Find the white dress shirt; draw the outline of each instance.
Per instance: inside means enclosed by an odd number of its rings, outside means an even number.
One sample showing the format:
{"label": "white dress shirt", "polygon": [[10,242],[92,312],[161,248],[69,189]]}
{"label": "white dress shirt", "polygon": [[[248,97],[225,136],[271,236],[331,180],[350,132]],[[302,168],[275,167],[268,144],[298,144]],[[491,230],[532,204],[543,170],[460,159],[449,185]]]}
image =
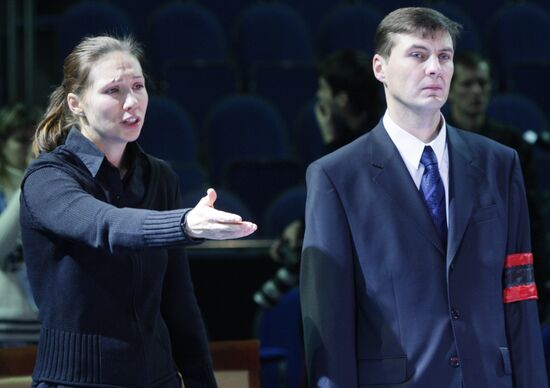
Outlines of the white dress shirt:
{"label": "white dress shirt", "polygon": [[448,190],[449,166],[448,150],[446,140],[446,122],[441,114],[442,124],[438,134],[435,139],[428,143],[425,143],[416,137],[400,127],[394,122],[387,111],[383,118],[383,123],[386,130],[391,139],[397,148],[417,188],[419,188],[422,176],[424,172],[424,167],[420,162],[421,157],[425,146],[431,146],[437,158],[439,171],[445,190],[447,224],[449,223],[448,210],[449,201]]}

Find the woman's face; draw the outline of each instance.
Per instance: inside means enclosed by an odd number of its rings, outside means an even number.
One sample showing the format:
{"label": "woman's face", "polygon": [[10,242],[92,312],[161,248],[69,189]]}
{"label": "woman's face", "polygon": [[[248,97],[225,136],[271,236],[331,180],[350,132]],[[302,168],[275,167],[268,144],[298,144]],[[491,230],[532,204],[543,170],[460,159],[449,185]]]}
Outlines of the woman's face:
{"label": "woman's face", "polygon": [[116,145],[124,145],[137,139],[140,133],[144,121],[148,100],[144,77],[139,61],[133,56],[125,52],[117,51],[108,54],[98,60],[92,67],[88,77],[88,85],[81,97],[71,110],[84,117],[81,132],[94,143],[108,147]]}

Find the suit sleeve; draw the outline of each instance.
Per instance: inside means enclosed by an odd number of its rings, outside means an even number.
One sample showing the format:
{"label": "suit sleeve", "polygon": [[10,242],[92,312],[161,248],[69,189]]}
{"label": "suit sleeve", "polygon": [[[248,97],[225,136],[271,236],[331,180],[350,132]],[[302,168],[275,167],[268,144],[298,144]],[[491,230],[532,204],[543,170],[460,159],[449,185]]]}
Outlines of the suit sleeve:
{"label": "suit sleeve", "polygon": [[[168,249],[168,264],[163,285],[162,312],[170,333],[174,360],[183,377],[185,388],[217,388],[213,372],[213,368],[208,346],[208,341],[202,316],[195,296],[186,249],[181,246]],[[175,208],[182,208],[181,193],[178,185],[175,195]]]}
{"label": "suit sleeve", "polygon": [[[512,363],[515,388],[543,388],[548,386],[541,335],[541,330],[538,316],[536,300],[522,300],[505,304],[507,334]],[[508,245],[507,250],[508,255],[531,252],[529,220],[526,196],[518,156],[514,152],[514,160],[510,187]]]}
{"label": "suit sleeve", "polygon": [[356,315],[354,281],[354,251],[345,210],[337,191],[330,179],[318,163],[314,163],[307,170],[307,191],[305,230],[301,266],[300,292],[309,387],[336,388],[350,388],[357,387],[356,334]]}

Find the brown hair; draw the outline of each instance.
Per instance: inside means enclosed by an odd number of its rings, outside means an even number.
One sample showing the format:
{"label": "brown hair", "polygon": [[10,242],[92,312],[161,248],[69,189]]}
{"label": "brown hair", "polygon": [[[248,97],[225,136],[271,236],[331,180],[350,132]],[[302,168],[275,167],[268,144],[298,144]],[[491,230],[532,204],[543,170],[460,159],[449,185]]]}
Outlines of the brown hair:
{"label": "brown hair", "polygon": [[456,40],[462,28],[461,24],[451,20],[441,13],[431,8],[417,7],[407,7],[397,9],[387,15],[380,23],[377,28],[375,35],[375,44],[374,49],[375,53],[387,58],[391,53],[394,43],[392,37],[393,34],[421,34],[423,36],[437,32],[444,31],[449,33],[453,42],[453,47],[456,43]]}
{"label": "brown hair", "polygon": [[112,52],[120,51],[128,53],[133,56],[141,62],[143,54],[141,48],[133,38],[129,37],[117,38],[105,35],[103,36],[87,37],[82,40],[64,60],[63,71],[63,82],[51,94],[48,108],[37,128],[33,144],[33,150],[36,155],[43,152],[48,152],[64,142],[70,128],[79,124],[79,117],[71,112],[67,104],[67,96],[70,92],[80,96],[88,85],[88,77],[91,67],[102,57]]}

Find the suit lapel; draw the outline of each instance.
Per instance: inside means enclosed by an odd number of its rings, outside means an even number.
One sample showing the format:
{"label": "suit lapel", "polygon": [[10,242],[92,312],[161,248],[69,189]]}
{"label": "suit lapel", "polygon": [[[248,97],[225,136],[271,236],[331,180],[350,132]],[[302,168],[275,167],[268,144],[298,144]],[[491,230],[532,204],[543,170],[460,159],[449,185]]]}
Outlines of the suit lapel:
{"label": "suit lapel", "polygon": [[368,162],[372,168],[372,180],[381,186],[392,200],[400,207],[403,213],[403,224],[407,226],[408,220],[412,220],[408,226],[409,227],[419,232],[426,238],[445,256],[445,249],[438,236],[436,229],[423,201],[422,197],[403,161],[399,152],[391,140],[381,122],[371,131],[370,136],[372,140],[369,144],[367,151]]}
{"label": "suit lapel", "polygon": [[477,166],[473,154],[456,129],[447,125],[447,139],[449,154],[449,228],[448,239],[447,262],[449,264],[453,261],[461,242],[475,205],[477,204],[480,190],[484,187],[483,180],[483,170]]}

